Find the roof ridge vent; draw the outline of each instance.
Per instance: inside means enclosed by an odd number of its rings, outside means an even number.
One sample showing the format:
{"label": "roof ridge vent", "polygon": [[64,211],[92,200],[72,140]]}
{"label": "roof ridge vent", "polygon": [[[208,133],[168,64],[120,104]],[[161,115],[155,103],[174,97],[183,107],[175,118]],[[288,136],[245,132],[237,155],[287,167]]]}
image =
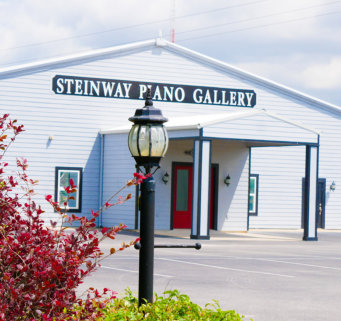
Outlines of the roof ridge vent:
{"label": "roof ridge vent", "polygon": [[155,45],[158,47],[165,47],[167,44],[166,40],[164,39],[162,34],[162,30],[160,30],[159,33],[159,37],[157,38],[156,39]]}

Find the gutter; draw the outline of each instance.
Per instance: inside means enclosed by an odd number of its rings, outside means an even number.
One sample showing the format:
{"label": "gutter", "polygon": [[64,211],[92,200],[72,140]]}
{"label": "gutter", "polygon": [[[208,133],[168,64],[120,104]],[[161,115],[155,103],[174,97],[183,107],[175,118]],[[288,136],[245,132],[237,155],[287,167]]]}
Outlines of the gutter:
{"label": "gutter", "polygon": [[[99,173],[99,200],[98,209],[100,209],[102,207],[103,203],[103,176],[104,170],[103,172],[104,162],[104,142],[105,136],[102,134],[100,134],[100,154]],[[103,226],[103,219],[102,212],[101,212],[98,218],[97,223],[98,226],[101,227]]]}

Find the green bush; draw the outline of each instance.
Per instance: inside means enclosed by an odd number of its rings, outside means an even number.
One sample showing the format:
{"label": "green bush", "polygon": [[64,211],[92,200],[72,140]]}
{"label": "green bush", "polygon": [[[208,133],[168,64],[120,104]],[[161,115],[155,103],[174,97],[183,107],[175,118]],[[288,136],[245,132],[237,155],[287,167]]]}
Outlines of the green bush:
{"label": "green bush", "polygon": [[192,302],[188,296],[180,293],[176,290],[163,292],[164,296],[156,296],[155,300],[153,304],[146,304],[139,307],[137,298],[132,293],[129,289],[126,292],[124,297],[115,299],[103,310],[105,317],[98,320],[105,321],[120,321],[124,320],[135,321],[141,320],[152,321],[160,320],[165,321],[197,321],[201,320],[206,321],[242,321],[245,319],[233,310],[227,311],[222,311],[218,303],[208,304],[203,308]]}

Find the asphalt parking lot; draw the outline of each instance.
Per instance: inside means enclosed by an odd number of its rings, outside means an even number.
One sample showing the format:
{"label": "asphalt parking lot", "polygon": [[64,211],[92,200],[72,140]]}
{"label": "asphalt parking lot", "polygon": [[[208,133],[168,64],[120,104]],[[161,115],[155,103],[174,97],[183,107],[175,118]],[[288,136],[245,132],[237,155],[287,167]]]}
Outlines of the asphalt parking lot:
{"label": "asphalt parking lot", "polygon": [[[155,249],[154,291],[160,294],[166,290],[177,289],[186,294],[195,302],[202,305],[217,299],[223,309],[233,309],[248,318],[258,321],[341,321],[341,231],[318,231],[318,242],[302,242],[303,231],[299,230],[252,230],[247,233],[213,233],[211,239],[202,241],[202,249]],[[82,288],[93,286],[99,289],[107,286],[121,294],[128,287],[137,293],[138,277],[138,251],[131,248],[105,259],[102,263],[102,267],[86,281]],[[193,244],[197,241],[188,239],[189,232],[179,230],[168,233],[156,231],[155,244]],[[108,251],[113,245],[117,246],[124,241],[129,241],[138,236],[135,232],[124,232],[117,237],[113,244],[106,242],[103,246],[104,251]]]}

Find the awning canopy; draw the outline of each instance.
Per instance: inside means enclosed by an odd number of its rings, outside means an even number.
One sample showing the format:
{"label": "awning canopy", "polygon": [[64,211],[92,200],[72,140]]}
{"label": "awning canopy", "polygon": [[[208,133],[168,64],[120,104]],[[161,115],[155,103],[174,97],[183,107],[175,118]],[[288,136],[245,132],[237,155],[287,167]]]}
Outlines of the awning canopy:
{"label": "awning canopy", "polygon": [[[168,122],[165,123],[170,139],[182,139],[197,138],[235,140],[247,142],[249,146],[264,146],[303,145],[318,145],[318,131],[303,124],[263,110],[250,110],[241,112],[228,112],[216,114],[204,114],[192,116],[176,117],[170,117]],[[131,126],[127,122],[127,126],[106,130],[102,130],[100,134],[111,134],[128,132]]]}

